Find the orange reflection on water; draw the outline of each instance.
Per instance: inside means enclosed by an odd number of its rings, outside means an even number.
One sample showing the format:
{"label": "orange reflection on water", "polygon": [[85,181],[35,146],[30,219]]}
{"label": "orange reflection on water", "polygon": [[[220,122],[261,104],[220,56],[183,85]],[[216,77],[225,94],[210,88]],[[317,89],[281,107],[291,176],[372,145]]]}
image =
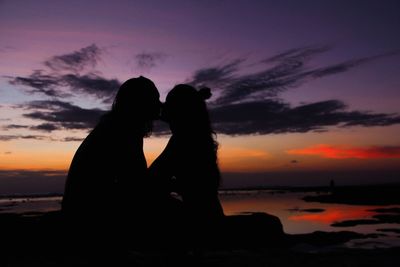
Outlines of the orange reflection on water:
{"label": "orange reflection on water", "polygon": [[297,155],[313,155],[320,156],[326,158],[340,159],[355,158],[362,159],[393,158],[400,158],[400,148],[396,146],[380,146],[360,147],[342,146],[323,144],[313,146],[300,149],[292,149],[287,151],[288,154]]}
{"label": "orange reflection on water", "polygon": [[312,214],[304,214],[291,216],[287,219],[294,221],[306,221],[327,224],[333,224],[331,223],[347,220],[351,220],[369,218],[377,213],[370,211],[374,207],[351,207],[347,208],[339,207],[333,207],[320,213]]}

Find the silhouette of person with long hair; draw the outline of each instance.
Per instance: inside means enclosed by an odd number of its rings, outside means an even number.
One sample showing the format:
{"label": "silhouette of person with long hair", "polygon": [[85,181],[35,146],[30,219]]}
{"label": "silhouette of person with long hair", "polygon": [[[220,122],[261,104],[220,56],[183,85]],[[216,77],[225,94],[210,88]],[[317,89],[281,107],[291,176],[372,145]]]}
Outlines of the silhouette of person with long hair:
{"label": "silhouette of person with long hair", "polygon": [[[146,204],[143,200],[147,191],[147,165],[143,150],[143,138],[151,133],[153,120],[159,117],[161,104],[159,100],[159,92],[152,81],[141,76],[127,80],[121,85],[113,103],[111,111],[105,114],[79,147],[74,156],[68,172],[62,205],[62,210],[69,222],[76,223],[78,227],[90,228],[99,225],[104,227],[128,224],[128,214],[140,214],[147,209]],[[138,216],[134,218],[138,222],[142,216]]]}
{"label": "silhouette of person with long hair", "polygon": [[[211,127],[209,116],[205,101],[212,95],[208,88],[197,90],[189,85],[181,84],[174,87],[168,94],[161,113],[161,119],[169,123],[172,135],[165,149],[149,168],[149,172],[153,180],[154,187],[159,189],[157,194],[166,196],[164,203],[166,210],[173,210],[172,213],[176,220],[181,220],[178,224],[186,229],[187,238],[197,242],[207,242],[208,232],[216,226],[224,216],[222,208],[218,198],[218,189],[221,177],[217,161],[217,151],[218,145],[214,138],[214,133]],[[172,191],[181,197],[181,207],[173,209],[173,201],[168,202],[168,196]],[[167,203],[172,203],[169,207]]]}

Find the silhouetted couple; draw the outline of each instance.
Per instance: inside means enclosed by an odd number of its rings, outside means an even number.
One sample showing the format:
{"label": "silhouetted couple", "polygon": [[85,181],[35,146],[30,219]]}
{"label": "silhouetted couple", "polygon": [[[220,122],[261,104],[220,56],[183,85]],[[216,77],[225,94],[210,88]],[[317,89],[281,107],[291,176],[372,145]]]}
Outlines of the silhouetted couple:
{"label": "silhouetted couple", "polygon": [[[224,215],[218,197],[218,188],[220,180],[220,174],[217,162],[217,144],[214,139],[205,100],[212,96],[209,89],[197,90],[189,85],[177,85],[167,95],[166,102],[162,105],[159,99],[159,93],[153,82],[141,76],[127,81],[121,85],[113,103],[111,111],[105,114],[79,147],[72,161],[68,174],[62,206],[62,210],[70,226],[81,230],[80,234],[88,233],[89,238],[100,235],[105,238],[124,237],[133,242],[162,242],[162,238],[184,243],[204,238],[211,229],[216,229]],[[160,118],[169,124],[172,135],[165,149],[148,169],[143,151],[143,138],[151,134],[153,121]]]}

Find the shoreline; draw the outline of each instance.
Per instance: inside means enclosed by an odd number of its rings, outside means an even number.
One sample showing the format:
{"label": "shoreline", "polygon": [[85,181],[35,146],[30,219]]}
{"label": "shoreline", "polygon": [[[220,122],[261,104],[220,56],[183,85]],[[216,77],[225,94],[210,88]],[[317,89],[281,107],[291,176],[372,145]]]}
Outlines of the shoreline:
{"label": "shoreline", "polygon": [[[244,191],[264,191],[274,190],[278,191],[301,192],[324,192],[329,193],[335,190],[345,190],[366,189],[371,189],[375,190],[385,188],[389,188],[392,190],[400,190],[400,183],[389,183],[387,184],[380,184],[358,185],[354,185],[328,186],[280,186],[276,185],[272,186],[261,186],[249,187],[227,188],[220,188],[219,191],[221,193],[233,191],[239,192]],[[0,195],[0,199],[15,198],[29,198],[52,197],[62,197],[64,193],[50,192],[48,193],[43,193],[21,194],[8,194]]]}

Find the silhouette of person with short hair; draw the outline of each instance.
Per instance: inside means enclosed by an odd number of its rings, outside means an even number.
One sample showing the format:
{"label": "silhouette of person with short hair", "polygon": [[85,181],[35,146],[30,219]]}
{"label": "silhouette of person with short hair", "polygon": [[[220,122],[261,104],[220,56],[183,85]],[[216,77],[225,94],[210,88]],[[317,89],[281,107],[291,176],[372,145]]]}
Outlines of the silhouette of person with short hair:
{"label": "silhouette of person with short hair", "polygon": [[161,104],[159,100],[159,92],[152,81],[141,76],[127,80],[121,85],[113,103],[111,111],[102,116],[100,121],[80,145],[74,156],[68,172],[62,205],[62,211],[72,224],[79,227],[87,228],[97,226],[106,227],[127,224],[132,222],[128,217],[133,214],[138,214],[133,221],[140,223],[141,219],[145,217],[142,213],[147,209],[146,204],[143,200],[147,192],[147,165],[143,150],[143,138],[151,133],[153,120],[159,117]]}
{"label": "silhouette of person with short hair", "polygon": [[190,85],[181,84],[176,86],[168,93],[165,103],[162,108],[161,119],[169,123],[172,135],[165,149],[149,168],[150,174],[153,179],[154,187],[159,189],[157,193],[166,196],[164,204],[168,203],[168,193],[173,192],[181,196],[182,202],[182,217],[175,212],[176,219],[182,221],[176,223],[189,231],[184,231],[188,241],[199,242],[206,242],[210,232],[220,221],[224,217],[223,210],[218,198],[218,189],[220,181],[220,173],[217,162],[217,151],[218,145],[214,138],[214,133],[211,127],[209,116],[205,100],[212,96],[210,90],[205,88],[198,91]]}

